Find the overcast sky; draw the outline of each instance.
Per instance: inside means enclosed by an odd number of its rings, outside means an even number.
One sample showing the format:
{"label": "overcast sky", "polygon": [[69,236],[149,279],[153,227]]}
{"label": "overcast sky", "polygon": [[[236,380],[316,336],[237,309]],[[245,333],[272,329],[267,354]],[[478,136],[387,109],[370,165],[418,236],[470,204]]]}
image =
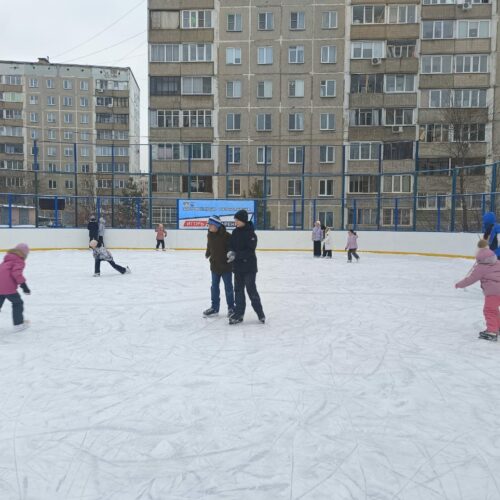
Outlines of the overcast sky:
{"label": "overcast sky", "polygon": [[[146,136],[148,131],[147,109],[148,105],[147,84],[147,0],[16,0],[12,1],[0,0],[0,9],[2,24],[0,35],[0,60],[37,61],[38,57],[49,56],[52,63],[68,63],[94,65],[113,65],[131,68],[141,90],[141,135]],[[147,137],[142,137],[140,142],[147,142]],[[94,34],[98,36],[87,42]]]}

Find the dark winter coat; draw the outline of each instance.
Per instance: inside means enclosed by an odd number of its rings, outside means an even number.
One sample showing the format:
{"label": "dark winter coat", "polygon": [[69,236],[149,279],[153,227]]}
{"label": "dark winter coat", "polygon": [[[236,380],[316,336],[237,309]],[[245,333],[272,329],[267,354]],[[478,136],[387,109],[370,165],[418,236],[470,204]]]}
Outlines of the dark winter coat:
{"label": "dark winter coat", "polygon": [[89,236],[90,240],[98,240],[99,227],[97,221],[90,221],[88,224],[87,228],[89,232]]}
{"label": "dark winter coat", "polygon": [[221,275],[227,272],[231,272],[232,268],[231,264],[227,262],[227,254],[229,250],[229,243],[231,236],[226,230],[225,226],[220,226],[217,232],[212,232],[208,231],[207,240],[207,247],[205,256],[210,259],[210,268],[212,272]]}
{"label": "dark winter coat", "polygon": [[257,236],[254,231],[254,227],[252,222],[247,222],[244,227],[234,229],[231,236],[230,243],[230,249],[235,252],[235,259],[233,262],[233,273],[255,273],[258,271],[257,266],[257,260],[255,251],[257,246]]}

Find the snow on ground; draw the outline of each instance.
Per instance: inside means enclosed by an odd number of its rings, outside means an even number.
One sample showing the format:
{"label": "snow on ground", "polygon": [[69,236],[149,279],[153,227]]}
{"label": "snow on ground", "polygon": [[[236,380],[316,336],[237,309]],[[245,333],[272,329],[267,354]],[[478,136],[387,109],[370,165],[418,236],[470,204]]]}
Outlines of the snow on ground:
{"label": "snow on ground", "polygon": [[500,498],[500,392],[498,384],[500,345],[475,338],[482,327],[482,295],[477,287],[466,292],[455,290],[452,285],[468,271],[472,261],[421,257],[362,255],[362,263],[347,265],[343,254],[335,254],[333,261],[314,259],[306,253],[259,253],[258,286],[269,323],[261,326],[250,309],[241,325],[229,326],[225,317],[203,319],[200,312],[209,305],[209,266],[202,252],[113,251],[117,263],[130,265],[133,274],[121,276],[103,262],[101,278],[93,278],[93,259],[88,251],[32,252],[25,272],[33,294],[25,299],[27,317],[33,321],[30,330],[12,334],[10,303],[0,313],[0,498],[29,500],[228,499],[234,500],[325,499],[479,500]]}

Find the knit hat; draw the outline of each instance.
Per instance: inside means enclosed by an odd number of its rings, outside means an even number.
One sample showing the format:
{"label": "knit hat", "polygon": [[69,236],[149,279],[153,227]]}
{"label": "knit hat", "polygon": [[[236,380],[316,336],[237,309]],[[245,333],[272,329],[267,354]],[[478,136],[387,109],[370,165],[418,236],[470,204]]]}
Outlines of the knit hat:
{"label": "knit hat", "polygon": [[94,240],[91,240],[89,244],[90,247],[92,248],[96,248],[98,244],[98,241]]}
{"label": "knit hat", "polygon": [[208,224],[216,226],[218,228],[222,226],[222,222],[219,216],[215,215],[213,215],[208,218]]}
{"label": "knit hat", "polygon": [[245,223],[249,222],[248,221],[248,215],[247,211],[242,209],[235,213],[234,218],[235,219]]}
{"label": "knit hat", "polygon": [[490,245],[488,245],[488,241],[484,239],[480,239],[477,244],[478,248],[486,248]]}
{"label": "knit hat", "polygon": [[21,243],[17,245],[14,248],[24,254],[26,258],[28,255],[30,250],[29,249],[28,245],[24,243]]}

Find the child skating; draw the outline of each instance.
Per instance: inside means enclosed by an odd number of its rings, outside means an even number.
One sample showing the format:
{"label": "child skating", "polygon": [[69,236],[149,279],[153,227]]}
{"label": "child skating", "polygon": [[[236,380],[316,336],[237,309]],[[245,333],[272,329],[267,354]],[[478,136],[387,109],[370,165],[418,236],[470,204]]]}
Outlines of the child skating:
{"label": "child skating", "polygon": [[348,235],[347,242],[345,248],[347,252],[348,263],[352,263],[352,257],[354,256],[357,262],[361,259],[357,253],[358,246],[357,241],[358,237],[356,232],[352,229],[348,231]]}
{"label": "child skating", "polygon": [[323,243],[324,247],[323,257],[332,258],[333,244],[333,231],[328,227],[326,227],[325,230]]}
{"label": "child skating", "polygon": [[479,338],[492,341],[497,341],[500,327],[500,262],[494,252],[488,248],[488,242],[485,240],[480,240],[478,244],[479,249],[476,255],[476,263],[465,278],[455,284],[455,288],[465,288],[479,281],[485,297],[483,312],[486,324],[486,330],[479,333]]}
{"label": "child skating", "polygon": [[232,280],[231,264],[227,262],[227,254],[229,250],[229,243],[231,236],[218,216],[211,216],[208,220],[208,224],[207,247],[205,257],[210,259],[211,281],[211,307],[202,312],[204,317],[210,317],[218,315],[220,306],[220,282],[222,278],[224,284],[226,300],[228,311],[228,318],[234,313],[234,292]]}
{"label": "child skating", "polygon": [[100,246],[97,240],[93,240],[90,242],[90,246],[93,250],[93,255],[95,260],[95,264],[94,277],[100,277],[100,267],[101,261],[106,261],[115,269],[122,274],[129,273],[131,272],[128,266],[127,267],[123,267],[115,263],[111,254],[105,247],[104,245]]}
{"label": "child skating", "polygon": [[6,299],[11,302],[12,306],[13,322],[15,331],[21,331],[29,326],[29,321],[24,319],[23,312],[24,308],[23,301],[17,290],[18,285],[27,296],[31,293],[26,283],[26,279],[23,275],[23,271],[25,267],[25,261],[29,253],[29,249],[28,245],[21,243],[14,248],[7,251],[2,264],[0,264],[0,310]]}
{"label": "child skating", "polygon": [[158,225],[155,230],[156,234],[156,250],[158,250],[161,244],[162,248],[162,251],[165,251],[165,238],[167,234],[167,232],[164,228],[163,224],[158,224]]}

